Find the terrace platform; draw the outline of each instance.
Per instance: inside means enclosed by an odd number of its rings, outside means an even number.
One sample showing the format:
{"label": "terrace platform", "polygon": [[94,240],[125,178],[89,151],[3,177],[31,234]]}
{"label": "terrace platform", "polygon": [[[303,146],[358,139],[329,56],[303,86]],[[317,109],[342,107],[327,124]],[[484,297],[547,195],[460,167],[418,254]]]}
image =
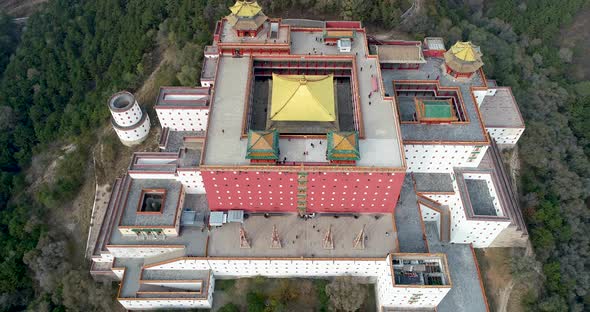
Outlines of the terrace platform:
{"label": "terrace platform", "polygon": [[416,187],[416,191],[420,193],[431,193],[450,192],[454,192],[451,175],[448,173],[413,173],[412,175],[414,179]]}
{"label": "terrace platform", "polygon": [[488,127],[524,128],[525,126],[517,104],[510,88],[503,87],[505,88],[496,88],[496,92],[494,96],[485,96],[480,108],[484,123]]}
{"label": "terrace platform", "polygon": [[496,216],[497,214],[493,204],[493,199],[488,190],[487,184],[485,180],[465,179],[465,185],[468,192],[475,215],[488,216]]}
{"label": "terrace platform", "polygon": [[488,311],[484,291],[481,286],[480,281],[481,276],[477,267],[475,255],[469,245],[463,244],[459,244],[441,243],[438,237],[438,231],[435,222],[426,222],[425,225],[429,248],[429,252],[434,253],[445,253],[447,257],[448,265],[452,282],[452,288],[437,307],[437,312],[484,312]]}
{"label": "terrace platform", "polygon": [[[291,54],[306,55],[311,59],[323,56],[347,57],[357,63],[353,73],[358,85],[350,87],[357,90],[361,118],[359,122],[362,128],[359,145],[360,153],[360,160],[356,162],[356,166],[401,168],[404,164],[401,148],[397,114],[391,101],[385,100],[378,90],[374,89],[375,81],[374,77],[378,77],[377,61],[375,57],[368,58],[365,42],[365,32],[356,32],[351,52],[339,52],[337,47],[326,45],[314,39],[321,36],[321,32],[295,31],[291,33]],[[249,160],[245,158],[247,141],[243,136],[244,114],[247,90],[251,85],[246,78],[251,71],[250,57],[233,57],[223,56],[219,60],[218,71],[207,133],[207,141],[203,161],[203,165],[241,166],[250,164]],[[305,162],[323,161],[320,156],[302,157],[309,142],[288,144],[282,143],[284,150],[280,150],[289,160]],[[266,127],[266,112],[256,109],[249,120],[258,128]],[[260,94],[268,94],[268,87],[261,86],[252,80],[254,101],[260,101]],[[353,111],[346,109],[348,116],[339,115],[340,123],[350,124]],[[260,59],[273,59],[269,55]],[[342,96],[341,90],[337,90],[338,96]],[[255,60],[259,57],[254,55]]]}
{"label": "terrace platform", "polygon": [[423,253],[428,252],[423,231],[422,224],[417,203],[417,197],[414,189],[411,175],[406,175],[395,211],[395,216],[396,226],[398,233],[400,252],[411,253]]}
{"label": "terrace platform", "polygon": [[270,30],[270,22],[265,22],[262,29],[259,31],[258,36],[254,37],[247,36],[241,37],[237,36],[236,32],[233,30],[231,24],[224,20],[220,34],[219,43],[224,44],[234,43],[247,44],[251,43],[260,44],[269,44],[273,43],[280,44],[285,44],[289,43],[289,29],[285,27],[280,27],[278,33],[278,37],[275,39],[271,39],[269,34]]}
{"label": "terrace platform", "polygon": [[[426,64],[421,64],[419,70],[395,70],[381,69],[382,74],[383,84],[388,95],[394,96],[392,81],[415,80],[430,80],[435,81],[437,77],[439,82],[442,87],[458,87],[461,93],[469,123],[453,124],[448,123],[440,124],[406,123],[401,124],[402,136],[404,141],[424,141],[428,142],[437,141],[478,142],[485,142],[487,139],[478,114],[476,104],[471,93],[471,87],[484,86],[483,78],[478,72],[468,81],[463,81],[454,79],[444,74],[441,69],[443,63],[443,59],[437,58],[426,58]],[[402,116],[407,116],[408,112],[402,111]]]}
{"label": "terrace platform", "polygon": [[[336,216],[322,215],[306,220],[302,219],[296,214],[288,214],[272,215],[268,217],[250,214],[244,221],[243,227],[252,248],[240,248],[239,229],[240,223],[229,223],[211,230],[208,253],[211,257],[250,257],[297,258],[301,257],[312,258],[359,258],[384,257],[389,253],[397,250],[397,238],[393,226],[393,219],[391,214],[360,214],[355,217],[351,215],[342,215]],[[353,241],[364,226],[366,236],[364,249],[353,249]],[[276,226],[283,248],[271,248],[271,242],[273,226]],[[323,243],[326,233],[331,225],[334,249],[325,249]]]}
{"label": "terrace platform", "polygon": [[248,82],[248,76],[250,65],[250,61],[248,57],[236,58],[225,56],[219,57],[219,67],[215,87],[214,98],[209,117],[209,122],[206,143],[206,151],[203,160],[204,165],[223,165],[232,166],[249,164],[249,160],[245,158],[247,149],[247,140],[242,138],[242,126],[244,110],[244,104]]}
{"label": "terrace platform", "polygon": [[[122,217],[120,223],[123,226],[170,226],[174,225],[177,208],[180,199],[180,195],[182,187],[181,183],[175,180],[161,179],[134,179],[131,183],[131,185],[124,208]],[[152,189],[165,190],[165,196],[160,213],[142,213],[138,211],[138,206],[142,200],[141,197],[145,190],[154,190]]]}

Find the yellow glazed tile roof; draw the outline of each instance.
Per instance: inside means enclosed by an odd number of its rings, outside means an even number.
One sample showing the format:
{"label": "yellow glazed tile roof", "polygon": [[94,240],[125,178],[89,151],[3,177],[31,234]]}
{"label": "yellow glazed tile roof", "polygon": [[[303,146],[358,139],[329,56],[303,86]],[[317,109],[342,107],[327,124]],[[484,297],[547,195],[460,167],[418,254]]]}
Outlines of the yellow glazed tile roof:
{"label": "yellow glazed tile roof", "polygon": [[271,132],[263,134],[256,132],[252,132],[252,142],[254,142],[251,147],[252,149],[259,150],[270,150],[274,149],[274,147],[272,143],[273,141],[273,133]]}
{"label": "yellow glazed tile roof", "polygon": [[349,134],[344,136],[338,133],[334,133],[334,148],[335,150],[346,151],[354,150],[358,149],[358,148],[355,143],[354,144],[355,140],[354,134]]}
{"label": "yellow glazed tile roof", "polygon": [[230,6],[231,13],[240,17],[252,17],[259,13],[262,9],[259,4],[255,1],[240,1],[238,0],[231,8]]}
{"label": "yellow glazed tile roof", "polygon": [[470,42],[458,42],[452,46],[450,50],[453,55],[457,58],[461,60],[469,62],[473,62],[481,58],[481,53],[479,52],[479,48],[474,45]]}
{"label": "yellow glazed tile roof", "polygon": [[458,42],[449,49],[449,50],[444,53],[444,57],[446,65],[456,72],[461,73],[472,73],[478,70],[484,64],[481,58],[482,54],[478,46],[474,45],[470,42]]}
{"label": "yellow glazed tile roof", "polygon": [[330,122],[336,120],[335,111],[335,107],[333,75],[281,75],[273,74],[272,83],[271,112],[270,119],[273,121],[313,121]]}

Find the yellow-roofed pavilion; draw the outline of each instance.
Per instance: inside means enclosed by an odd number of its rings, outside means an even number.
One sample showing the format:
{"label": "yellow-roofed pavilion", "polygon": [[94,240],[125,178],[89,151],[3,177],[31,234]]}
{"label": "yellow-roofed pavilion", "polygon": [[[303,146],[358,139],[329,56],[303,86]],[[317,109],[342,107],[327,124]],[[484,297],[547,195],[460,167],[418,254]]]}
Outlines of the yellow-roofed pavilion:
{"label": "yellow-roofed pavilion", "polygon": [[269,118],[272,121],[300,121],[323,122],[332,122],[336,120],[336,114],[334,90],[334,82],[333,75],[283,75],[273,74],[272,79],[271,112]]}
{"label": "yellow-roofed pavilion", "polygon": [[267,19],[267,16],[263,13],[260,5],[255,1],[244,1],[238,0],[234,5],[229,8],[232,13],[225,18],[236,32],[239,37],[249,36],[252,37],[256,37],[258,33]]}
{"label": "yellow-roofed pavilion", "polygon": [[232,13],[233,14],[240,17],[252,17],[256,15],[262,11],[262,9],[260,5],[255,1],[237,1],[230,9]]}
{"label": "yellow-roofed pavilion", "polygon": [[444,54],[446,70],[447,74],[457,78],[460,77],[464,77],[468,78],[483,66],[482,55],[480,47],[475,45],[470,42],[457,42],[446,52]]}

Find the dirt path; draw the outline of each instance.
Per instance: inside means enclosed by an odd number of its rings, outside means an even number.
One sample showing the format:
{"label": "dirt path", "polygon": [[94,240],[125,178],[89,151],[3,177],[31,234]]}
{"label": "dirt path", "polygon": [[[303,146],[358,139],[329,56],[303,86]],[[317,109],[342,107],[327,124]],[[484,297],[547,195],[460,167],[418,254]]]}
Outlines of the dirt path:
{"label": "dirt path", "polygon": [[511,271],[511,258],[517,255],[522,255],[522,251],[518,252],[513,248],[485,248],[476,250],[477,259],[481,269],[484,286],[490,307],[490,311],[507,312],[520,312],[524,310],[521,304],[520,296],[523,294],[522,285],[515,284]]}
{"label": "dirt path", "polygon": [[88,260],[92,255],[92,253],[100,232],[100,228],[104,219],[108,205],[108,203],[111,193],[111,184],[97,185],[96,186],[94,203],[91,214],[87,240],[85,256]]}
{"label": "dirt path", "polygon": [[[94,179],[88,178],[85,182],[85,186],[94,188],[94,193],[85,194],[81,191],[76,200],[80,200],[94,194],[94,203],[79,207],[77,214],[86,221],[81,225],[82,231],[86,234],[85,258],[92,256],[93,249],[99,236],[111,193],[111,186],[116,178],[124,175],[132,154],[139,151],[154,151],[158,150],[159,131],[152,121],[152,128],[146,141],[140,145],[130,148],[122,146],[111,127],[107,125],[98,130],[98,139],[96,144],[92,149],[92,172],[94,172]],[[159,88],[156,84],[157,74],[164,64],[174,61],[174,53],[164,45],[159,45],[152,53],[152,71],[143,84],[135,93],[139,103],[148,108],[153,106]],[[112,155],[107,156],[106,149],[112,149]]]}
{"label": "dirt path", "polygon": [[401,17],[402,21],[401,22],[402,24],[407,22],[414,18],[415,16],[419,14],[422,9],[422,0],[414,0],[411,7],[403,13]]}
{"label": "dirt path", "polygon": [[164,44],[160,44],[154,51],[154,63],[155,65],[151,73],[144,82],[142,86],[134,93],[137,98],[139,103],[145,104],[153,102],[156,96],[160,86],[155,86],[156,79],[161,69],[164,64],[172,64],[175,62],[176,52],[174,48],[168,47]]}
{"label": "dirt path", "polygon": [[508,312],[508,305],[511,294],[514,287],[514,282],[515,281],[511,280],[509,282],[504,288],[499,290],[499,292],[497,302],[497,312]]}

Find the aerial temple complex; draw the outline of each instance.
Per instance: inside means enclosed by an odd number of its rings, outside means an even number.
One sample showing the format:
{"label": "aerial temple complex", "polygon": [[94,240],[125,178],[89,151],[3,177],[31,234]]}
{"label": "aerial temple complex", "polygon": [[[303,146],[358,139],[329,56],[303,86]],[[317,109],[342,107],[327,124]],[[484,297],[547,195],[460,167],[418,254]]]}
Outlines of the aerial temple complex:
{"label": "aerial temple complex", "polygon": [[[212,307],[215,280],[255,276],[319,278],[346,275],[365,277],[375,285],[378,311],[489,311],[473,248],[523,246],[528,235],[510,179],[502,163],[500,149],[514,147],[524,130],[524,123],[510,88],[500,87],[483,73],[482,51],[472,42],[455,42],[447,51],[444,39],[429,36],[422,41],[380,41],[367,34],[360,22],[296,20],[267,17],[256,1],[237,1],[225,18],[217,22],[211,46],[206,46],[199,87],[162,87],[154,103],[160,136],[160,152],[134,153],[126,174],[114,182],[106,213],[96,217],[90,242],[91,272],[96,279],[120,280],[118,300],[128,310]],[[142,123],[145,115],[130,93],[119,93],[109,102],[115,128],[124,144],[140,140],[150,131],[149,123],[136,138],[119,132]],[[120,110],[136,113],[128,120]]]}

